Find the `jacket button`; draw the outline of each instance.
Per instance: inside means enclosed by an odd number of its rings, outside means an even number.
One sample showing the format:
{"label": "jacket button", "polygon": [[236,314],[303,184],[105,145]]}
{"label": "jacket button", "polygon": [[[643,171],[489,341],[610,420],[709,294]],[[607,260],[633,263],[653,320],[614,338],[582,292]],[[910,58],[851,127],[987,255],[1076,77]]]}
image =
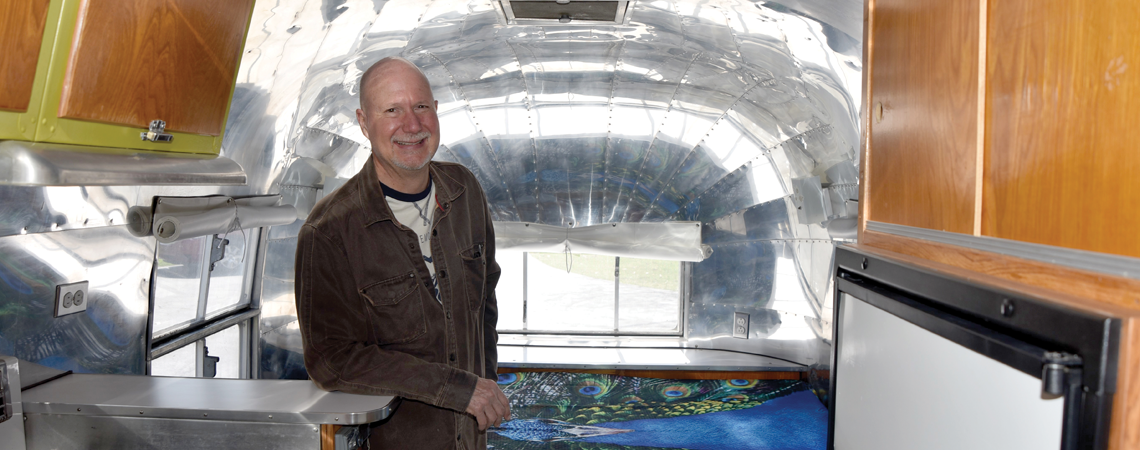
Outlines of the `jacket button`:
{"label": "jacket button", "polygon": [[455,354],[450,354],[449,356],[449,360],[452,362],[454,362],[456,361],[456,357]]}
{"label": "jacket button", "polygon": [[449,319],[451,319],[451,313],[449,312],[446,313],[446,318]]}
{"label": "jacket button", "polygon": [[461,441],[461,435],[457,435],[457,442],[460,441]]}
{"label": "jacket button", "polygon": [[447,277],[447,273],[445,270],[441,270],[439,273],[439,277],[441,278],[445,278]]}
{"label": "jacket button", "polygon": [[436,230],[432,230],[432,236],[436,236],[438,235],[438,231]]}

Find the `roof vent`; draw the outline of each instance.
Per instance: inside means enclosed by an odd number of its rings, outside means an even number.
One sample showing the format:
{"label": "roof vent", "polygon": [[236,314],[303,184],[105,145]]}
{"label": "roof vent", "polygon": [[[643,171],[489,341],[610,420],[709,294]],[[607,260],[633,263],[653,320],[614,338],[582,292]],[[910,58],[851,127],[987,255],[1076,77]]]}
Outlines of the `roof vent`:
{"label": "roof vent", "polygon": [[497,0],[508,24],[529,25],[611,25],[628,23],[628,17],[627,10],[634,1],[574,0]]}

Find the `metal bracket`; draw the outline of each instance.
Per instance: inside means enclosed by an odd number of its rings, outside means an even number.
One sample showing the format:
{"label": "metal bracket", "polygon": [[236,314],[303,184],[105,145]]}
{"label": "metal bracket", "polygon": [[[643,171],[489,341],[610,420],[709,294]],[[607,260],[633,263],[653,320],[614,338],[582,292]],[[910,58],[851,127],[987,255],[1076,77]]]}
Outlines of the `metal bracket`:
{"label": "metal bracket", "polygon": [[142,141],[165,142],[171,142],[173,139],[173,135],[164,133],[166,124],[164,120],[152,120],[150,123],[148,132],[139,133]]}
{"label": "metal bracket", "polygon": [[210,356],[208,352],[208,347],[203,346],[203,362],[202,360],[203,374],[203,378],[215,378],[217,371],[217,364],[220,360],[220,357],[214,356]]}
{"label": "metal bracket", "polygon": [[1081,381],[1079,376],[1082,363],[1080,356],[1061,352],[1047,352],[1042,367],[1042,393],[1047,396],[1056,397],[1064,395],[1071,384],[1075,383],[1079,385]]}
{"label": "metal bracket", "polygon": [[7,421],[13,416],[12,397],[11,393],[12,387],[9,383],[6,361],[0,360],[0,423]]}
{"label": "metal bracket", "polygon": [[213,271],[216,263],[225,258],[225,248],[229,243],[228,239],[219,238],[217,235],[213,235],[210,250],[210,262],[209,271]]}

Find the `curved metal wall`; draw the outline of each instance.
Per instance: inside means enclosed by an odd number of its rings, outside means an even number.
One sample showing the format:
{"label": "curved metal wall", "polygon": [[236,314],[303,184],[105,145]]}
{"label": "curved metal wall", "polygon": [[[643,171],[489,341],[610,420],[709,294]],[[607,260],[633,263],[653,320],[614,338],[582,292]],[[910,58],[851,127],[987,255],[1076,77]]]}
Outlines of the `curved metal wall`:
{"label": "curved metal wall", "polygon": [[[627,24],[600,26],[509,26],[491,1],[306,1],[258,2],[223,150],[238,162],[272,168],[256,189],[318,191],[283,179],[293,161],[321,161],[340,177],[351,177],[370,154],[355,120],[359,76],[370,64],[386,56],[404,55],[426,71],[440,106],[442,145],[436,159],[463,163],[474,172],[486,190],[495,220],[578,226],[615,222],[697,220],[705,223],[705,243],[713,247],[713,257],[695,265],[684,339],[686,344],[777,356],[804,365],[827,363],[820,335],[829,337],[830,267],[834,242],[827,225],[855,215],[862,14],[861,2],[793,1],[791,5],[745,1],[637,1]],[[292,309],[292,268],[297,224],[271,230],[263,291],[263,376],[299,376],[297,332]],[[748,340],[730,339],[732,311],[750,312],[754,326]]]}
{"label": "curved metal wall", "polygon": [[[355,123],[358,77],[369,64],[388,55],[403,55],[425,68],[439,103],[444,142],[436,158],[461,162],[476,173],[488,193],[496,220],[578,226],[614,222],[694,220],[704,223],[704,242],[715,250],[710,258],[694,266],[683,345],[729,349],[779,357],[800,364],[827,363],[819,335],[828,336],[832,229],[855,212],[862,11],[859,0],[709,1],[636,1],[627,24],[602,26],[508,26],[491,0],[258,0],[241,64],[221,153],[244,167],[250,184],[231,187],[206,186],[26,187],[0,186],[0,352],[79,371],[143,374],[154,241],[129,235],[122,221],[131,205],[149,205],[154,195],[252,195],[276,193],[310,202],[324,193],[318,185],[334,176],[350,177],[369,157],[366,141]],[[263,377],[304,377],[293,302],[293,259],[299,222],[268,231],[260,289]],[[91,301],[87,314],[50,319],[54,285],[90,279]],[[730,339],[730,316],[735,311],[751,313],[753,328],[748,340]]]}

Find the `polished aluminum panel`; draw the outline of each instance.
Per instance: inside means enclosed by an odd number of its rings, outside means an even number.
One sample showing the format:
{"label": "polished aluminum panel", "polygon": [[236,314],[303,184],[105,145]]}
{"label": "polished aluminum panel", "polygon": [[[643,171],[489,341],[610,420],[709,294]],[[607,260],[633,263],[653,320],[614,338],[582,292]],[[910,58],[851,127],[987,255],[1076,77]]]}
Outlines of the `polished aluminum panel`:
{"label": "polished aluminum panel", "polygon": [[163,185],[245,185],[246,177],[241,167],[228,158],[205,155],[147,152],[47,143],[34,143],[18,141],[1,141],[0,146],[0,185],[21,186],[98,186],[152,184]]}
{"label": "polished aluminum panel", "polygon": [[0,203],[4,211],[0,219],[0,236],[24,235],[56,231],[84,229],[126,224],[129,209],[137,204],[140,188],[129,186],[49,186],[43,187],[21,186],[0,186]]}
{"label": "polished aluminum panel", "polygon": [[333,424],[355,425],[371,423],[385,419],[391,411],[394,396],[363,395],[324,391],[311,382],[299,380],[252,380],[75,374],[66,376],[24,392],[24,409],[27,414],[90,416],[142,417],[172,419],[201,419],[266,423]]}
{"label": "polished aluminum panel", "polygon": [[25,432],[21,390],[23,386],[19,361],[14,357],[0,355],[0,450],[26,450]]}
{"label": "polished aluminum panel", "polygon": [[320,447],[320,426],[315,424],[301,424],[275,423],[251,425],[245,421],[167,420],[142,417],[101,417],[47,414],[30,414],[25,424],[28,436],[27,450],[145,449],[156,448],[175,450],[209,450],[227,448],[266,450],[312,450]]}
{"label": "polished aluminum panel", "polygon": [[[0,354],[7,354],[55,368],[92,373],[143,374],[145,369],[145,349],[151,268],[153,264],[155,242],[153,238],[138,238],[130,234],[124,225],[0,237],[0,315]],[[56,285],[79,281],[89,281],[87,311],[53,318]]]}
{"label": "polished aluminum panel", "polygon": [[258,378],[269,379],[308,379],[302,356],[303,348],[294,300],[294,265],[298,234],[303,221],[298,219],[294,224],[269,228],[265,256],[264,269],[261,279],[261,313],[259,321],[260,336],[260,369]]}

